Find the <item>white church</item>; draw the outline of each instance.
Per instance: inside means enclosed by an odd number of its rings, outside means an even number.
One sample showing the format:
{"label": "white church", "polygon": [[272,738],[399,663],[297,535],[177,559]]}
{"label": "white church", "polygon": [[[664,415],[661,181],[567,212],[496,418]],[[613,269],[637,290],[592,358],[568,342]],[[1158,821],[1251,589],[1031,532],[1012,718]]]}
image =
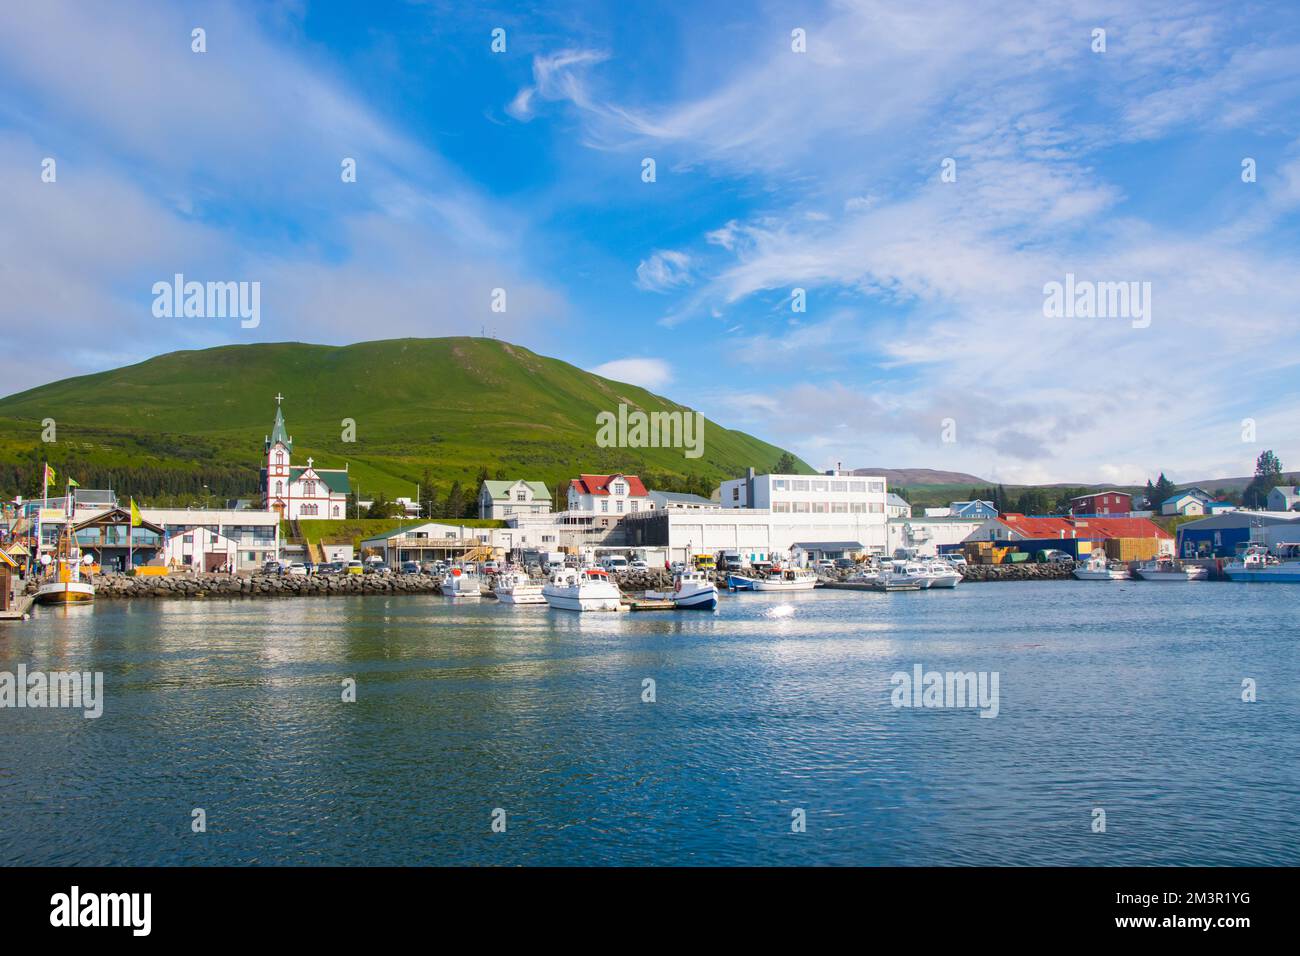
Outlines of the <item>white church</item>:
{"label": "white church", "polygon": [[292,467],[291,460],[293,440],[287,433],[281,407],[283,396],[278,394],[275,398],[277,406],[272,432],[265,440],[266,465],[263,470],[266,510],[278,512],[283,519],[344,519],[347,515],[347,499],[350,492],[348,469],[326,469],[316,467],[312,458],[306,459],[306,467]]}

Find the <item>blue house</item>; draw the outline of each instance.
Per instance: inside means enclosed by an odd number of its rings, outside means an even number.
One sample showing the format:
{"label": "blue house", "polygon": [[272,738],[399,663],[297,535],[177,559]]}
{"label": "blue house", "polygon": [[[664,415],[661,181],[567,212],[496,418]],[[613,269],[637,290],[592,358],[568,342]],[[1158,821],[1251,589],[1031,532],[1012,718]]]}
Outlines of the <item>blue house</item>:
{"label": "blue house", "polygon": [[978,500],[951,502],[949,507],[953,517],[979,519],[998,518],[999,512],[991,501]]}

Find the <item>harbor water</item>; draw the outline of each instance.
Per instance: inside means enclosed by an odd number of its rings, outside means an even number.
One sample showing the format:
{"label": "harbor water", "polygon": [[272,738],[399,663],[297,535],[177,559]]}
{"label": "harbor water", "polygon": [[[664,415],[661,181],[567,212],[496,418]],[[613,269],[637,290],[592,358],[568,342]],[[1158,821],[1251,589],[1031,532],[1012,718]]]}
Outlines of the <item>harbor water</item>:
{"label": "harbor water", "polygon": [[[1022,864],[1300,864],[1300,659],[1294,634],[1297,589],[1284,585],[1061,582],[972,583],[951,591],[887,594],[836,591],[722,596],[718,612],[572,613],[429,596],[123,601],[35,613],[31,621],[0,625],[0,670],[103,672],[103,714],[94,720],[72,709],[0,709],[0,864],[819,865]],[[996,717],[971,706],[897,707],[895,673],[924,671],[996,674]],[[1254,682],[1256,700],[1243,701],[1243,681]]]}

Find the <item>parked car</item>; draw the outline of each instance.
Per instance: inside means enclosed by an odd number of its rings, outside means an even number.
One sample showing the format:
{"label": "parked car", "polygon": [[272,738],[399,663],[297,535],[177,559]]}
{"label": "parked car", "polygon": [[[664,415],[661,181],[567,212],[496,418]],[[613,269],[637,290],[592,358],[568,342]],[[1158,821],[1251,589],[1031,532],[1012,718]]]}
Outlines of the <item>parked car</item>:
{"label": "parked car", "polygon": [[280,561],[272,560],[264,563],[262,568],[262,572],[268,574],[282,574],[284,569]]}
{"label": "parked car", "polygon": [[630,570],[635,571],[648,571],[650,566],[643,560],[638,559],[631,562],[629,566]]}
{"label": "parked car", "polygon": [[482,571],[484,574],[497,573],[500,569],[499,563],[494,560],[489,560],[483,564]]}
{"label": "parked car", "polygon": [[835,566],[835,562],[830,559],[821,559],[815,562],[815,568],[819,570],[832,570]]}
{"label": "parked car", "polygon": [[301,562],[292,562],[283,571],[284,574],[295,576],[307,576],[307,572],[305,564]]}
{"label": "parked car", "polygon": [[440,573],[439,562],[433,561],[425,561],[420,564],[420,572],[426,574],[436,574]]}
{"label": "parked car", "polygon": [[1071,562],[1075,559],[1066,552],[1056,549],[1046,549],[1038,553],[1040,563],[1062,563]]}
{"label": "parked car", "polygon": [[408,574],[416,574],[420,573],[420,566],[418,562],[414,561],[404,561],[400,567],[401,573]]}
{"label": "parked car", "polygon": [[391,569],[389,565],[382,561],[370,561],[365,566],[365,573],[384,574],[390,573]]}
{"label": "parked car", "polygon": [[319,575],[332,575],[342,573],[344,567],[343,562],[334,562],[317,564],[315,572]]}
{"label": "parked car", "polygon": [[345,570],[347,574],[355,574],[359,575],[365,573],[365,567],[360,560],[352,560],[347,562]]}
{"label": "parked car", "polygon": [[948,553],[940,555],[940,558],[955,568],[963,568],[968,566],[968,562],[964,556],[958,553]]}
{"label": "parked car", "polygon": [[670,569],[671,573],[676,574],[686,570],[686,564],[681,561],[676,561],[671,563]]}
{"label": "parked car", "polygon": [[853,560],[849,558],[842,558],[834,560],[834,568],[846,570],[855,568],[857,563]]}

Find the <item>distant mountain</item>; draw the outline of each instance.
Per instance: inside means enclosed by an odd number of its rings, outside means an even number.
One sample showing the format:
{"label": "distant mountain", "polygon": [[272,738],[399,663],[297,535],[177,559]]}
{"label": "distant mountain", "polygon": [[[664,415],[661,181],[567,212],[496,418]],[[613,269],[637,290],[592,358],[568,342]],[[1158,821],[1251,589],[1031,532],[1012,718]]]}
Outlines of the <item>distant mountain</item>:
{"label": "distant mountain", "polygon": [[[362,497],[414,495],[416,482],[434,483],[444,495],[451,481],[460,481],[472,499],[479,470],[546,482],[554,492],[579,472],[627,472],[708,494],[719,480],[740,476],[748,466],[771,471],[784,450],[711,421],[705,423],[702,457],[686,459],[681,448],[622,448],[597,446],[597,415],[627,405],[630,411],[688,412],[692,410],[633,385],[617,382],[506,342],[485,338],[451,337],[376,341],[340,347],[297,343],[264,343],[169,353],[129,367],[63,380],[0,399],[0,492],[38,494],[38,470],[45,459],[86,487],[110,485],[126,494],[238,496],[256,491],[265,435],[270,431],[280,393],[297,464],[312,456],[321,467],[347,467]],[[54,419],[58,441],[42,442],[42,421]],[[355,442],[344,441],[345,419],[355,423]]]}
{"label": "distant mountain", "polygon": [[920,468],[891,469],[887,468],[859,468],[853,470],[852,474],[859,475],[884,476],[889,485],[911,487],[921,485],[964,485],[970,487],[983,487],[997,484],[966,473]]}

